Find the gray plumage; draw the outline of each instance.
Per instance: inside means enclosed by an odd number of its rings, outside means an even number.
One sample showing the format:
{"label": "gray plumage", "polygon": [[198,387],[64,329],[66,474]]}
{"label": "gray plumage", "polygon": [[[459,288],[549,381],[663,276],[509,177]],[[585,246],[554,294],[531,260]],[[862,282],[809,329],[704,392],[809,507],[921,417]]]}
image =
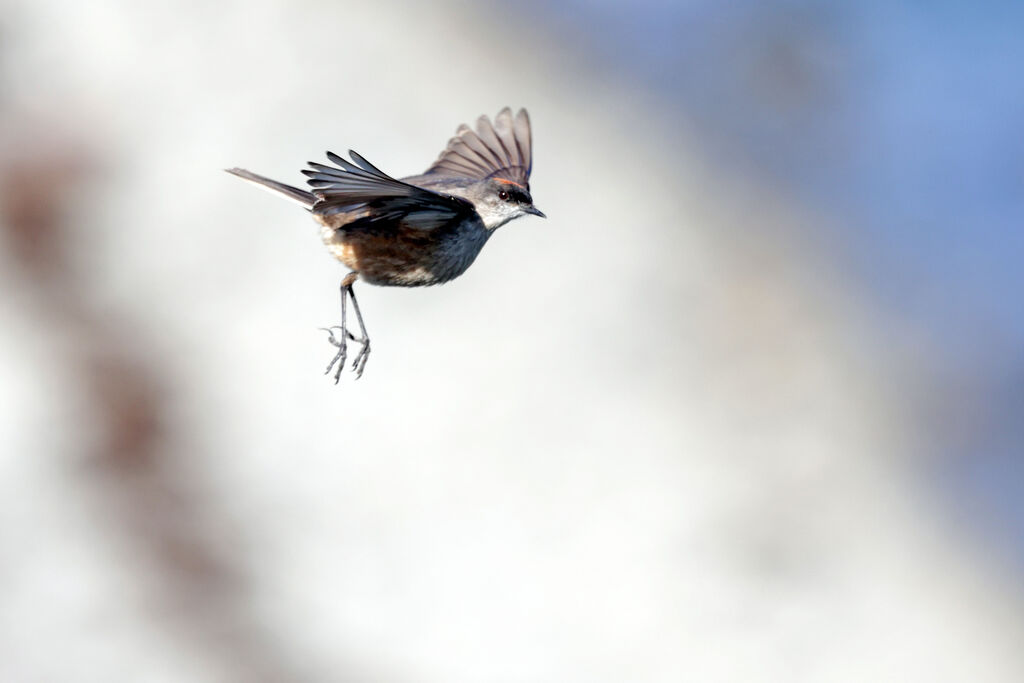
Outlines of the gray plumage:
{"label": "gray plumage", "polygon": [[532,167],[532,150],[531,129],[528,113],[522,108],[513,119],[510,108],[506,107],[499,112],[493,122],[485,115],[478,118],[475,132],[463,123],[440,156],[424,175],[445,175],[483,180],[495,177],[503,178],[527,187]]}
{"label": "gray plumage", "polygon": [[[328,371],[339,361],[343,368],[347,339],[360,340],[364,345],[353,366],[360,374],[370,348],[351,286],[358,277],[372,284],[388,286],[423,286],[444,283],[462,274],[471,265],[494,230],[515,218],[528,214],[544,216],[533,204],[528,185],[532,166],[532,136],[528,114],[523,108],[514,116],[506,106],[493,120],[481,115],[474,130],[462,124],[437,160],[421,175],[397,179],[386,174],[357,153],[349,150],[351,161],[327,151],[328,164],[311,161],[303,172],[311,189],[307,191],[235,167],[227,171],[304,206],[322,226],[321,237],[333,255],[352,270],[342,284],[342,337],[331,341],[340,349]],[[361,339],[351,335],[345,326],[346,296],[353,302],[363,334]]]}

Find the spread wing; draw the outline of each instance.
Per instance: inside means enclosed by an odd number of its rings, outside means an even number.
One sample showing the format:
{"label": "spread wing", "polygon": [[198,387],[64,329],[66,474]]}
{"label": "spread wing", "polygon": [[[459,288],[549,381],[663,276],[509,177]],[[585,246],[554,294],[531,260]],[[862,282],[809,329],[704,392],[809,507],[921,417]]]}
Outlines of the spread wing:
{"label": "spread wing", "polygon": [[327,152],[327,158],[337,166],[312,162],[302,172],[309,177],[308,183],[316,200],[310,210],[325,224],[337,228],[359,221],[371,223],[399,222],[408,227],[421,230],[432,230],[476,211],[471,203],[460,198],[442,194],[397,180],[382,172],[357,153],[349,150],[353,163],[331,152]]}
{"label": "spread wing", "polygon": [[476,179],[480,180],[499,177],[527,187],[532,165],[532,141],[530,121],[526,110],[521,108],[514,118],[507,106],[499,112],[493,122],[485,115],[477,119],[475,132],[464,124],[459,127],[443,152],[426,173]]}

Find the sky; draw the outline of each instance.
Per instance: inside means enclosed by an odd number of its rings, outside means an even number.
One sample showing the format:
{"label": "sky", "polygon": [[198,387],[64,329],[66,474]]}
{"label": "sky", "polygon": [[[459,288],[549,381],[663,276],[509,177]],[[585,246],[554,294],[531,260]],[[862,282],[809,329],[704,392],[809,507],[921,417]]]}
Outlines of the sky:
{"label": "sky", "polygon": [[772,0],[605,3],[563,0],[543,10],[553,13],[555,30],[599,56],[619,78],[644,85],[691,127],[711,158],[740,175],[751,175],[823,218],[804,239],[823,245],[882,319],[895,347],[903,347],[913,360],[930,359],[923,372],[939,398],[928,420],[958,424],[953,437],[928,445],[935,476],[971,518],[1011,541],[1018,560],[1024,565],[1024,441],[1020,405],[1024,375],[1024,268],[1024,93],[1019,66],[1024,63],[1024,4],[1004,1],[982,3]]}
{"label": "sky", "polygon": [[999,342],[1003,354],[1024,348],[1024,308],[1012,293],[1024,286],[1024,272],[1018,267],[1024,246],[1024,93],[1018,67],[1024,60],[1024,6],[1011,2],[977,3],[806,2],[798,0],[722,3],[700,0],[683,3],[588,3],[566,0],[553,10],[561,27],[614,64],[624,77],[641,79],[693,124],[708,148],[742,169],[769,177],[780,189],[832,219],[821,225],[849,254],[847,265],[886,308],[939,337],[950,361],[972,368],[992,361],[984,347]]}

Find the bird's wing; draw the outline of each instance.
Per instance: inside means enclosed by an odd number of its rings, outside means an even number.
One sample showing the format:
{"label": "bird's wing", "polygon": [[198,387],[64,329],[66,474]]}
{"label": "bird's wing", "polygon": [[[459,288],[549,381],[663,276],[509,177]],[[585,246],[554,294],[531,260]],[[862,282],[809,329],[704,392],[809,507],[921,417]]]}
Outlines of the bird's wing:
{"label": "bird's wing", "polygon": [[404,226],[421,230],[432,230],[475,211],[471,203],[463,199],[439,193],[400,181],[385,174],[357,153],[349,150],[353,163],[331,152],[327,152],[327,158],[337,166],[309,162],[310,168],[301,171],[306,175],[316,200],[311,209],[324,223],[336,228],[359,221],[363,225],[400,221]]}
{"label": "bird's wing", "polygon": [[493,122],[485,115],[478,118],[475,131],[464,124],[458,128],[454,137],[450,139],[446,148],[426,173],[477,179],[481,180],[496,177],[505,179],[527,187],[532,165],[532,141],[530,121],[526,109],[521,109],[514,117],[507,106],[499,112]]}

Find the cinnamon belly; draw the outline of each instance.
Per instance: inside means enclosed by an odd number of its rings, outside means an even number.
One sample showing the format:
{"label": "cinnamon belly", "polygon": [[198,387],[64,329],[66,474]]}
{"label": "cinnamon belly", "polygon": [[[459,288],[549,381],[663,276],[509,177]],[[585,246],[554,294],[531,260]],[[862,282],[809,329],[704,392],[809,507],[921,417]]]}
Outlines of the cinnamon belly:
{"label": "cinnamon belly", "polygon": [[386,236],[365,230],[355,231],[331,230],[330,239],[325,241],[332,254],[346,266],[360,274],[360,279],[369,283],[388,286],[424,286],[438,283],[440,280],[433,267],[439,246],[436,238],[426,232],[407,230],[392,232]]}

